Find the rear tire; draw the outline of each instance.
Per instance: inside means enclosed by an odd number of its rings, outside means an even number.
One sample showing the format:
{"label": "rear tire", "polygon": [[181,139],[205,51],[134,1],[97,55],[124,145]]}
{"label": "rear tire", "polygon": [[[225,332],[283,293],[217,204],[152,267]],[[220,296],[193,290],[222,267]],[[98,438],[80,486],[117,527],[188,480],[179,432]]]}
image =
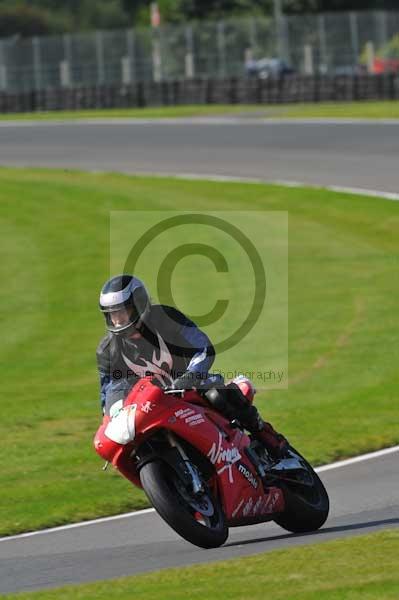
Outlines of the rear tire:
{"label": "rear tire", "polygon": [[275,518],[275,522],[283,528],[294,533],[303,533],[315,531],[321,527],[327,519],[329,511],[329,500],[327,492],[322,482],[312,467],[294,448],[290,447],[291,451],[298,455],[303,463],[307,468],[309,474],[313,480],[313,484],[312,488],[292,483],[281,483],[279,485],[283,491],[286,505],[285,511]]}
{"label": "rear tire", "polygon": [[[193,497],[191,502],[182,488],[182,484],[171,467],[160,460],[155,460],[144,465],[140,472],[140,477],[143,488],[152,504],[161,517],[182,537],[193,544],[203,548],[212,548],[221,546],[226,540],[228,536],[228,530],[224,513],[218,499],[213,496],[208,489],[199,500]],[[201,517],[199,502],[203,502],[208,510],[213,507],[213,515]]]}

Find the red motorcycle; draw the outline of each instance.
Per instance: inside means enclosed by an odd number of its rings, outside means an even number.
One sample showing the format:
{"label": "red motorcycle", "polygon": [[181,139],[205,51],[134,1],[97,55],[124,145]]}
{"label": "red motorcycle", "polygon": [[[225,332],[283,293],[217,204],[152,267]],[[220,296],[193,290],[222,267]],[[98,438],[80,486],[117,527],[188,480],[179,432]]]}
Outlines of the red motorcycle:
{"label": "red motorcycle", "polygon": [[95,451],[135,485],[142,488],[161,517],[180,535],[191,543],[204,548],[218,547],[226,541],[229,527],[254,524],[273,520],[286,530],[293,532],[308,532],[320,528],[327,519],[329,508],[328,495],[320,479],[307,461],[293,447],[289,448],[288,457],[278,461],[272,459],[264,447],[245,433],[237,421],[231,422],[215,411],[197,391],[178,391],[157,387],[146,377],[136,383],[126,398],[113,405],[110,416],[105,416],[94,440]]}

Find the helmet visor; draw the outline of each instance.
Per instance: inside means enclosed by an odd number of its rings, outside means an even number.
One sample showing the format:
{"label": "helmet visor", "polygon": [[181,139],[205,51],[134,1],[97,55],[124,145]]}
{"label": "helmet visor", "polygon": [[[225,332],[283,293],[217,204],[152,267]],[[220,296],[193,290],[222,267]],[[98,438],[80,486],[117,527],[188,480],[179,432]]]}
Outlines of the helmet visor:
{"label": "helmet visor", "polygon": [[108,330],[112,332],[117,333],[127,330],[129,328],[133,328],[135,323],[139,320],[139,314],[132,302],[125,303],[107,310],[103,310]]}
{"label": "helmet visor", "polygon": [[108,282],[103,288],[100,295],[99,308],[104,314],[108,330],[114,333],[118,333],[122,332],[127,333],[129,329],[134,328],[136,323],[142,319],[149,307],[149,299],[147,291],[141,281],[133,277],[124,275],[116,277]]}
{"label": "helmet visor", "polygon": [[110,319],[114,327],[119,328],[123,328],[131,322],[131,315],[132,311],[131,308],[124,307],[109,313]]}

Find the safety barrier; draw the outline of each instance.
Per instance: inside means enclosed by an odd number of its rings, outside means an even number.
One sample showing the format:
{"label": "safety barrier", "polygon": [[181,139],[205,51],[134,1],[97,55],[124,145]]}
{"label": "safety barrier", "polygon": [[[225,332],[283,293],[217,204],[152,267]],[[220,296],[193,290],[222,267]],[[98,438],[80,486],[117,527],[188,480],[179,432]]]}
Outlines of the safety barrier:
{"label": "safety barrier", "polygon": [[186,105],[191,104],[267,104],[321,102],[338,102],[362,100],[389,100],[399,99],[399,76],[393,73],[377,75],[341,75],[337,76],[321,75],[307,76],[287,75],[276,78],[259,79],[255,77],[216,79],[200,78],[196,79],[154,82],[140,82],[128,85],[111,85],[89,86],[69,89],[59,88],[19,93],[0,92],[0,113],[93,109]]}

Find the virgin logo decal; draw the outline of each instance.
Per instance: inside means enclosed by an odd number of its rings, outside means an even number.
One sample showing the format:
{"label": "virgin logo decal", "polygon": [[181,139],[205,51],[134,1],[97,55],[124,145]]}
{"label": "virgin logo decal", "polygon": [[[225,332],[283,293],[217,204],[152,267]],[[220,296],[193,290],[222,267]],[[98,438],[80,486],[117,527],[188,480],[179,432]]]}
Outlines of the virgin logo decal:
{"label": "virgin logo decal", "polygon": [[241,459],[241,455],[237,447],[227,448],[223,448],[223,440],[222,435],[219,431],[219,436],[218,445],[214,442],[207,456],[208,456],[212,464],[216,465],[221,463],[223,465],[217,469],[217,474],[220,474],[226,470],[228,470],[229,478],[229,482],[234,483],[232,469],[232,465]]}

